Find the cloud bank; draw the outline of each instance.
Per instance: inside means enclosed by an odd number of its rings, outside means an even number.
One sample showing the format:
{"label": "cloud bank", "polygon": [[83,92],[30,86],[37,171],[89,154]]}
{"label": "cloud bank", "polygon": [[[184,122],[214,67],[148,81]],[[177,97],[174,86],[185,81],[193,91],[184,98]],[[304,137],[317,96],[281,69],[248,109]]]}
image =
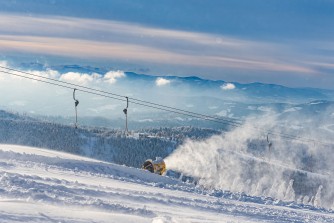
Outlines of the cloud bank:
{"label": "cloud bank", "polygon": [[115,71],[110,71],[105,74],[103,79],[107,82],[111,84],[112,84],[116,83],[117,79],[126,77],[125,73],[122,71],[119,70]]}
{"label": "cloud bank", "polygon": [[123,22],[107,20],[52,16],[26,16],[6,13],[0,15],[0,49],[4,57],[13,54],[42,55],[46,57],[50,56],[81,59],[92,61],[111,60],[115,63],[124,64],[135,64],[162,73],[174,70],[180,73],[190,72],[216,79],[229,76],[224,71],[228,73],[232,72],[235,79],[230,81],[261,81],[266,82],[270,80],[283,82],[282,76],[291,77],[287,83],[291,83],[291,79],[297,78],[296,83],[308,82],[313,84],[318,82],[309,80],[319,79],[319,75],[326,75],[325,69],[332,69],[332,64],[323,56],[315,54],[305,54],[304,48],[315,51],[319,44],[301,42],[292,44],[251,40],[244,39],[237,37],[230,37],[219,34],[213,34],[158,28]]}
{"label": "cloud bank", "polygon": [[232,90],[236,88],[234,84],[230,83],[226,83],[222,85],[221,88],[223,90]]}
{"label": "cloud bank", "polygon": [[[104,74],[77,72],[63,72],[51,69],[39,70],[24,70],[27,72],[36,75],[32,77],[36,80],[30,80],[20,76],[28,76],[23,73],[0,68],[0,87],[3,94],[8,96],[1,98],[1,109],[11,110],[28,113],[51,116],[73,116],[73,89],[67,89],[37,81],[38,80],[53,82],[43,78],[48,78],[74,84],[81,85],[107,91],[111,87],[119,87],[117,81],[122,78],[126,78],[125,72],[118,70],[110,70]],[[94,95],[87,94],[81,91],[77,91],[76,96],[80,103],[78,109],[81,116],[109,116],[110,112],[124,105],[118,101],[110,101],[105,98]],[[113,113],[113,117],[123,117],[122,108],[118,111]],[[6,61],[0,61],[0,66],[11,68]],[[7,74],[7,72],[20,75],[18,76]],[[54,82],[57,84],[66,85],[66,84]]]}
{"label": "cloud bank", "polygon": [[159,77],[160,78],[157,78],[155,82],[157,86],[162,86],[167,85],[171,83],[171,81],[167,79]]}

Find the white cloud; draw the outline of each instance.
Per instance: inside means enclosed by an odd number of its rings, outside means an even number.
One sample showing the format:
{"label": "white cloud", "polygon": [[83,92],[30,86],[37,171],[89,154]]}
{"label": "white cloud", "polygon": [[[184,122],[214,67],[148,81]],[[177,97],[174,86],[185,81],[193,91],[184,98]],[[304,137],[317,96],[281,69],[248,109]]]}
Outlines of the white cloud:
{"label": "white cloud", "polygon": [[8,63],[5,61],[0,61],[0,66],[4,67],[8,67]]}
{"label": "white cloud", "polygon": [[222,90],[232,90],[236,88],[234,84],[230,83],[226,83],[220,86]]}
{"label": "white cloud", "polygon": [[108,83],[113,84],[117,81],[118,78],[122,78],[126,77],[125,73],[122,71],[119,70],[115,71],[110,71],[104,75],[104,81]]}
{"label": "white cloud", "polygon": [[61,74],[60,80],[65,81],[74,82],[80,84],[86,84],[94,82],[98,82],[102,81],[106,83],[112,84],[116,83],[117,79],[122,78],[126,76],[123,71],[118,70],[116,71],[111,71],[107,72],[104,76],[101,75],[96,73],[90,74],[81,73],[69,72],[62,75]]}
{"label": "white cloud", "polygon": [[102,75],[96,73],[92,73],[91,76],[95,79],[101,79]]}
{"label": "white cloud", "polygon": [[87,74],[77,73],[73,72],[69,72],[62,75],[61,74],[60,80],[64,81],[68,81],[74,83],[82,84],[86,84],[90,83],[95,79],[94,76]]}
{"label": "white cloud", "polygon": [[[64,57],[70,57],[94,60],[111,59],[134,63],[139,63],[151,67],[151,63],[159,63],[163,70],[175,66],[174,70],[179,70],[179,66],[186,67],[183,72],[199,68],[211,68],[215,74],[217,69],[221,72],[221,68],[225,69],[263,71],[296,72],[311,75],[316,73],[315,64],[295,62],[290,57],[283,62],[279,56],[291,47],[271,42],[256,41],[238,38],[233,38],[222,35],[166,29],[116,21],[67,17],[41,16],[36,17],[11,14],[0,14],[0,50],[6,52],[42,54]],[[292,54],[293,58],[302,58],[297,50]],[[206,54],[201,53],[204,48],[208,50]],[[185,50],[190,53],[184,54]],[[327,66],[331,64],[322,63]],[[252,81],[263,81],[257,79]]]}
{"label": "white cloud", "polygon": [[[61,75],[60,74],[58,71],[49,69],[48,70],[42,71],[32,70],[28,70],[27,72],[38,76],[34,76],[34,79],[42,80],[44,79],[43,77],[47,78],[58,79],[59,79]],[[41,77],[38,77],[39,76]]]}
{"label": "white cloud", "polygon": [[160,78],[157,78],[155,83],[156,83],[157,86],[163,86],[169,84],[170,84],[171,81],[170,80],[159,77]]}

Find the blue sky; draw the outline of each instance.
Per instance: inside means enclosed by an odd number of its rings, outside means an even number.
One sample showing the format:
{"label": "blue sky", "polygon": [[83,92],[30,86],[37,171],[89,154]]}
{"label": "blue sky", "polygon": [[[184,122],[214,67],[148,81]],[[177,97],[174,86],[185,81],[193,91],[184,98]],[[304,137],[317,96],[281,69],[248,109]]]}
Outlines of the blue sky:
{"label": "blue sky", "polygon": [[96,1],[88,0],[52,0],[48,1],[34,0],[0,0],[0,60],[8,60],[39,62],[50,64],[62,63],[67,64],[71,63],[98,66],[105,66],[128,71],[144,72],[151,74],[188,76],[193,75],[208,79],[234,81],[243,83],[256,82],[273,83],[296,87],[314,87],[334,89],[334,0],[243,0],[194,0],[190,1],[180,0],[159,1],[151,0],[115,0],[111,1],[103,0]]}

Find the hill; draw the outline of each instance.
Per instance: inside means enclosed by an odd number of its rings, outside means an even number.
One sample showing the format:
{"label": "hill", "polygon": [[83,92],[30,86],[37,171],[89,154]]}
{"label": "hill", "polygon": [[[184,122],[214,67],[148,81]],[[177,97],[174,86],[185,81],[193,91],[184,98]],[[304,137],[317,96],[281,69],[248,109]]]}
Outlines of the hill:
{"label": "hill", "polygon": [[0,145],[0,216],[2,221],[7,222],[120,222],[147,222],[151,223],[184,222],[289,222],[332,222],[334,218],[334,212],[305,205],[298,205],[292,202],[286,203],[258,197],[250,197],[243,194],[237,194],[221,191],[212,192],[166,177],[151,174],[145,171],[58,152],[36,148],[8,145]]}

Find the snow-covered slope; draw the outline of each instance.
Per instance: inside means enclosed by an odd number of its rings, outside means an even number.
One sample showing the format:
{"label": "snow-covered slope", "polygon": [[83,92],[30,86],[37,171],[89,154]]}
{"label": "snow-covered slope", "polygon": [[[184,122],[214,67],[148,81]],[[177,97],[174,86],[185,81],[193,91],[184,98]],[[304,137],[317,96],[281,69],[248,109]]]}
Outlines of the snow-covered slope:
{"label": "snow-covered slope", "polygon": [[158,176],[141,170],[58,152],[28,147],[9,145],[0,145],[0,222],[148,222],[152,223],[175,222],[324,222],[334,222],[334,211],[289,203],[277,202],[264,202],[265,198],[253,197],[248,197],[243,194],[231,194],[228,198],[227,192],[215,193],[166,177]]}

